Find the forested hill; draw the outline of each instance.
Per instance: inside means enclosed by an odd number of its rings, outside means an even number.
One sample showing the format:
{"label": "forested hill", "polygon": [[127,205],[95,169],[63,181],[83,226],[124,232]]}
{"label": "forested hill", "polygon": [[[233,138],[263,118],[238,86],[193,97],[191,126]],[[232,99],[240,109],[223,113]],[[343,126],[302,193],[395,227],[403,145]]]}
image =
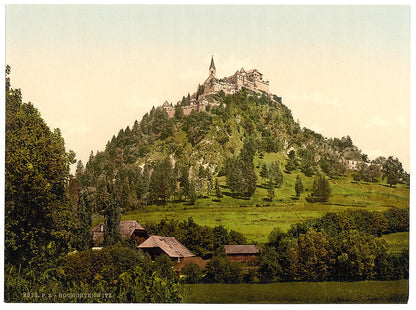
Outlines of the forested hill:
{"label": "forested hill", "polygon": [[[171,119],[162,107],[154,108],[130,128],[121,129],[107,144],[104,151],[92,154],[85,166],[79,161],[76,173],[77,182],[95,198],[94,208],[97,212],[100,191],[107,191],[109,183],[117,194],[121,206],[126,209],[135,209],[153,203],[174,200],[194,199],[200,196],[209,196],[210,191],[218,188],[217,177],[227,176],[227,185],[236,196],[250,196],[254,193],[258,177],[253,166],[254,157],[262,159],[266,154],[277,160],[273,163],[286,172],[298,169],[307,176],[324,173],[331,178],[336,178],[345,173],[346,169],[340,158],[367,161],[367,156],[354,146],[349,136],[329,139],[306,128],[301,128],[293,119],[290,109],[283,104],[280,97],[274,96],[272,98],[244,89],[234,95],[225,95],[221,92],[207,98],[218,105],[208,107],[206,112],[193,112],[185,117],[179,104],[175,109],[175,114]],[[263,166],[270,165],[266,161]]]}

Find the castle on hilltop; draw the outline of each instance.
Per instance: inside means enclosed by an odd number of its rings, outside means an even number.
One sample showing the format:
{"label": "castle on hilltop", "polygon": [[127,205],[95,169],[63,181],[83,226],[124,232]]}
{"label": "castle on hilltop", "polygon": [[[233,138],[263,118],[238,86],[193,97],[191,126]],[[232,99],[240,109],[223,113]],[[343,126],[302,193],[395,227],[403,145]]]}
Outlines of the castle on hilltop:
{"label": "castle on hilltop", "polygon": [[244,87],[253,91],[258,92],[264,92],[269,94],[269,81],[263,80],[263,75],[257,69],[253,69],[246,71],[242,68],[236,71],[233,75],[219,79],[215,78],[216,70],[214,61],[212,56],[211,63],[209,70],[209,76],[204,83],[204,95],[206,95],[218,92],[222,90],[226,94],[232,94],[240,90]]}
{"label": "castle on hilltop", "polygon": [[[242,68],[238,70],[231,76],[220,79],[216,78],[216,70],[213,57],[212,55],[209,71],[209,75],[198,91],[191,95],[189,102],[183,103],[180,104],[182,108],[184,115],[188,115],[193,111],[200,112],[205,111],[207,106],[215,106],[218,104],[207,101],[206,96],[222,91],[226,94],[234,94],[244,87],[255,92],[264,93],[270,96],[269,87],[269,81],[263,80],[263,75],[256,69],[251,69],[247,71]],[[175,112],[175,107],[171,104],[165,101],[162,106],[168,113],[169,117],[173,116]]]}

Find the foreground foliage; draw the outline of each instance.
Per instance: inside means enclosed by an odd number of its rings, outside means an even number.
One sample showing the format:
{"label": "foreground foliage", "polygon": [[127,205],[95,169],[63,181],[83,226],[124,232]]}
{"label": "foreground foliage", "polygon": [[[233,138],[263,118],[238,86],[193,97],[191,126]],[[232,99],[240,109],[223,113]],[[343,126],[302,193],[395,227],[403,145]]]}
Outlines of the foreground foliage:
{"label": "foreground foliage", "polygon": [[9,302],[130,302],[151,303],[180,302],[182,298],[180,287],[174,275],[161,274],[161,270],[168,271],[158,262],[152,263],[150,259],[134,249],[118,246],[97,251],[91,250],[69,254],[62,259],[58,265],[39,274],[33,272],[24,274],[12,267],[7,270],[5,282],[5,300]]}
{"label": "foreground foliage", "polygon": [[[145,257],[136,251],[118,244],[117,248],[108,248],[95,252],[90,250],[74,253],[74,248],[81,250],[89,247],[91,217],[92,212],[88,188],[81,191],[77,179],[70,178],[69,165],[74,162],[75,153],[65,151],[64,141],[58,129],[51,131],[42,118],[38,110],[30,103],[23,103],[20,89],[11,89],[8,75],[11,69],[7,66],[6,73],[6,143],[5,166],[5,248],[4,301],[10,302],[181,302],[181,296],[177,279],[161,271],[170,270],[160,263],[152,263]],[[101,195],[103,203],[100,207],[107,212],[107,226],[118,227],[119,215],[119,201],[110,191],[109,195]],[[117,242],[117,233],[106,238],[108,245]]]}

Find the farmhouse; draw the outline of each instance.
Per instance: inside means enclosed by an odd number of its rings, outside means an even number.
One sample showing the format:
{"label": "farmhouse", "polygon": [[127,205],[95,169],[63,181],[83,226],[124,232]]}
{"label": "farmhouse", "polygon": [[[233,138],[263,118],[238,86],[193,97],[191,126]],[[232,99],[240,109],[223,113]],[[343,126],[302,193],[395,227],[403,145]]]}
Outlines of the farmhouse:
{"label": "farmhouse", "polygon": [[138,249],[151,255],[152,259],[159,255],[164,254],[168,255],[171,259],[179,262],[183,259],[189,257],[194,257],[195,255],[174,237],[165,237],[153,235],[136,247]]}
{"label": "farmhouse", "polygon": [[260,250],[260,248],[254,245],[224,245],[224,247],[225,253],[228,259],[232,262],[250,262],[256,259],[259,254]]}
{"label": "farmhouse", "polygon": [[[123,239],[134,239],[138,245],[142,243],[149,237],[145,229],[136,221],[120,221],[120,234]],[[99,244],[103,242],[104,238],[105,226],[104,222],[98,224],[92,228],[92,239],[94,244]]]}

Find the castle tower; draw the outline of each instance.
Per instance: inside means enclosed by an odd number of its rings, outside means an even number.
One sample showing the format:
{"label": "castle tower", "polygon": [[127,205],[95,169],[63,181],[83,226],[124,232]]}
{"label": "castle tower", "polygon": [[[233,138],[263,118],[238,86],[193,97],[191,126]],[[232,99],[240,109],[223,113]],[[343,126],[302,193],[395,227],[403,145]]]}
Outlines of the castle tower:
{"label": "castle tower", "polygon": [[209,68],[209,74],[215,77],[216,71],[215,65],[214,62],[213,57],[212,55],[211,64]]}

